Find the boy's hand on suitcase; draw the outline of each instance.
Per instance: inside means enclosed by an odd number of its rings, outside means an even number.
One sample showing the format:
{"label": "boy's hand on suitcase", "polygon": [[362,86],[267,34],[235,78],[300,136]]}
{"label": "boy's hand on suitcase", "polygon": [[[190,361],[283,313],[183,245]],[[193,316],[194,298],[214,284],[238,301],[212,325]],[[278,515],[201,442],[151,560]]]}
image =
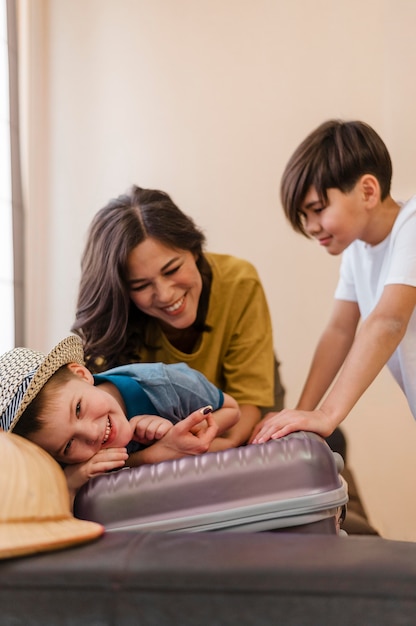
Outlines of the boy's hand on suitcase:
{"label": "boy's hand on suitcase", "polygon": [[70,493],[74,494],[91,478],[104,473],[108,471],[123,467],[128,457],[126,448],[122,447],[118,448],[103,448],[87,461],[80,463],[68,465],[63,469],[66,477]]}
{"label": "boy's hand on suitcase", "polygon": [[152,443],[156,440],[160,440],[174,426],[168,419],[155,415],[140,415],[133,417],[130,421],[130,423],[133,427],[132,439],[146,445]]}
{"label": "boy's hand on suitcase", "polygon": [[251,437],[249,442],[254,444],[263,443],[271,439],[277,439],[296,431],[309,431],[314,432],[324,437],[329,436],[333,431],[335,427],[328,416],[320,409],[312,411],[305,411],[290,409],[286,409],[274,414],[269,414],[258,424]]}

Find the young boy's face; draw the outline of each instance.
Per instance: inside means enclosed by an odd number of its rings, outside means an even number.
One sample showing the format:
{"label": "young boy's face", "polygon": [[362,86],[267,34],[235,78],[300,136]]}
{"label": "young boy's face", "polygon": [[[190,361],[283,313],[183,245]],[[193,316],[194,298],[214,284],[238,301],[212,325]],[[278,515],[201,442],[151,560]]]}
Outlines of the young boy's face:
{"label": "young boy's face", "polygon": [[93,385],[93,377],[87,369],[79,365],[71,364],[67,366],[77,375],[72,378],[59,389],[54,392],[51,408],[40,415],[43,424],[41,429],[29,438],[46,450],[58,461],[67,464],[73,464],[88,460],[102,448],[124,447],[129,443],[132,437],[132,429],[118,401],[109,393],[100,388]]}
{"label": "young boy's face", "polygon": [[301,212],[306,232],[313,237],[332,255],[337,255],[341,253],[356,239],[366,240],[369,223],[369,213],[366,209],[360,184],[358,182],[351,192],[343,193],[339,189],[331,188],[327,190],[328,203],[324,205],[321,201],[314,187],[310,187],[302,204]]}

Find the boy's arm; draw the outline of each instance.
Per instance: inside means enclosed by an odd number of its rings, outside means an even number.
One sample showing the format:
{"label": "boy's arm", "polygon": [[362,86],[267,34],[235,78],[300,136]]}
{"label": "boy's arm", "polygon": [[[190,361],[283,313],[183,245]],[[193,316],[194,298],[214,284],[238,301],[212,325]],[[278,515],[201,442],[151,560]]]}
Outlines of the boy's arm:
{"label": "boy's arm", "polygon": [[295,409],[302,410],[311,410],[315,409],[333,382],[347,355],[353,343],[360,316],[359,308],[357,302],[342,300],[335,300],[331,316],[316,348],[307,379]]}
{"label": "boy's arm", "polygon": [[[335,300],[329,321],[319,341],[313,357],[309,372],[300,397],[296,406],[296,410],[311,411],[315,409],[333,382],[353,343],[360,316],[358,304],[353,301]],[[277,413],[268,413],[255,428],[250,438],[250,443],[258,443],[257,437],[263,437],[266,433],[275,432],[270,430],[281,412]],[[269,422],[267,431],[265,429],[265,422]]]}
{"label": "boy's arm", "polygon": [[209,451],[214,451],[223,450],[241,445],[247,442],[252,430],[261,417],[261,413],[258,407],[251,405],[239,405],[235,399],[228,394],[223,393],[224,399],[222,407],[214,411],[212,414],[218,426],[218,434],[209,447]]}
{"label": "boy's arm", "polygon": [[198,455],[208,451],[211,444],[218,432],[218,427],[211,413],[205,414],[199,410],[197,410],[184,419],[178,422],[171,427],[162,438],[143,450],[130,454],[126,465],[132,467],[144,464],[155,463],[167,460],[179,458],[189,455]]}
{"label": "boy's arm", "polygon": [[[142,462],[158,462],[151,459],[165,460],[165,451],[167,455],[166,458],[171,458],[173,450],[174,458],[187,454],[201,454],[201,443],[206,441],[208,424],[204,416],[212,411],[212,407],[206,407],[207,411],[203,408],[196,411],[180,423],[186,422],[184,429],[176,428],[172,441],[164,440],[162,445],[155,449],[142,451],[135,453],[134,464],[142,464]],[[229,437],[229,431],[239,420],[240,410],[237,402],[230,396],[224,393],[224,398],[222,407],[211,414],[216,426],[216,436],[211,439],[207,450],[202,448],[202,452],[218,450],[233,447],[232,441]],[[163,439],[167,432],[175,426],[167,419],[157,416],[144,415],[133,417],[130,423],[134,422],[135,433],[134,440],[154,446],[157,441]],[[188,432],[190,423],[192,431]],[[209,428],[209,437],[212,432]],[[168,443],[167,449],[163,447]],[[206,443],[202,443],[203,448]]]}
{"label": "boy's arm", "polygon": [[321,405],[320,410],[329,417],[330,421],[334,425],[331,431],[344,419],[387,362],[405,335],[408,323],[416,305],[416,287],[405,285],[395,284],[385,286],[379,302],[373,311],[363,323],[352,346],[339,377],[330,393]]}
{"label": "boy's arm", "polygon": [[166,374],[169,378],[171,385],[170,402],[175,411],[169,411],[176,417],[191,414],[197,406],[211,405],[215,408],[213,415],[218,427],[218,436],[208,449],[213,450],[225,449],[239,445],[247,440],[254,425],[260,417],[260,410],[256,407],[252,407],[256,414],[249,419],[242,421],[243,411],[234,398],[228,394],[219,390],[217,386],[211,383],[204,374],[183,363],[166,365]]}
{"label": "boy's arm", "polygon": [[72,504],[78,490],[91,478],[111,470],[123,467],[128,459],[126,448],[104,448],[87,461],[66,466],[64,469]]}
{"label": "boy's arm", "polygon": [[319,408],[313,411],[285,410],[275,415],[266,422],[253,440],[257,444],[272,438],[277,438],[298,430],[308,430],[316,432],[325,437],[332,433],[338,424],[345,418],[361,396],[373,381],[399,344],[405,333],[410,318],[416,305],[416,287],[396,284],[386,286],[377,306],[363,323],[346,358],[341,371],[332,389]]}
{"label": "boy's arm", "polygon": [[[228,394],[224,393],[224,401],[221,408],[212,413],[212,415],[218,427],[218,433],[209,446],[209,451],[216,451],[238,446],[242,440],[242,435],[247,429],[247,422],[241,423],[240,416],[240,408],[237,402]],[[247,440],[250,430],[248,430],[245,440]]]}

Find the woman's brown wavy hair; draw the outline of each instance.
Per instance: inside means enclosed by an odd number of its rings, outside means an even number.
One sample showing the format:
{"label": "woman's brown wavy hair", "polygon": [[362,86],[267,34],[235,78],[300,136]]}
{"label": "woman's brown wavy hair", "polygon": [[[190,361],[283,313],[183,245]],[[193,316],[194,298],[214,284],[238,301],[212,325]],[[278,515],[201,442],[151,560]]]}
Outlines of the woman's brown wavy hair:
{"label": "woman's brown wavy hair", "polygon": [[129,192],[113,199],[95,215],[89,229],[86,245],[81,259],[81,276],[75,321],[71,330],[83,339],[86,364],[93,371],[98,371],[122,364],[139,360],[137,352],[140,347],[148,345],[148,325],[152,318],[137,308],[130,299],[126,276],[127,260],[131,251],[150,236],[170,248],[189,251],[195,255],[203,284],[197,315],[193,328],[200,332],[209,329],[205,324],[211,281],[211,269],[203,254],[205,236],[192,220],[179,209],[166,192],[133,186]]}

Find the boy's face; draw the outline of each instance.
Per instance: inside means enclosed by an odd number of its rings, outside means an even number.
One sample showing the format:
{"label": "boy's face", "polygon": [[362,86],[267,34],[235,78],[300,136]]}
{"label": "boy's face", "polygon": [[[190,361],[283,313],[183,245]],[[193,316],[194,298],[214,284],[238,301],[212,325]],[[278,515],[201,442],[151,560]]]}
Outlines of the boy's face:
{"label": "boy's face", "polygon": [[43,423],[42,428],[31,436],[31,440],[47,451],[58,461],[67,464],[73,464],[88,460],[102,448],[124,447],[129,443],[132,437],[132,429],[118,401],[109,393],[93,385],[93,377],[87,369],[79,365],[71,364],[67,366],[77,375],[72,378],[59,389],[54,391],[54,396],[51,402],[51,409],[46,410],[40,417]]}
{"label": "boy's face", "polygon": [[367,210],[360,182],[349,193],[343,193],[339,189],[331,188],[327,190],[328,201],[326,205],[322,203],[314,187],[310,187],[301,207],[301,212],[306,232],[315,239],[332,255],[337,255],[341,253],[356,239],[366,240],[368,232],[370,214]]}

